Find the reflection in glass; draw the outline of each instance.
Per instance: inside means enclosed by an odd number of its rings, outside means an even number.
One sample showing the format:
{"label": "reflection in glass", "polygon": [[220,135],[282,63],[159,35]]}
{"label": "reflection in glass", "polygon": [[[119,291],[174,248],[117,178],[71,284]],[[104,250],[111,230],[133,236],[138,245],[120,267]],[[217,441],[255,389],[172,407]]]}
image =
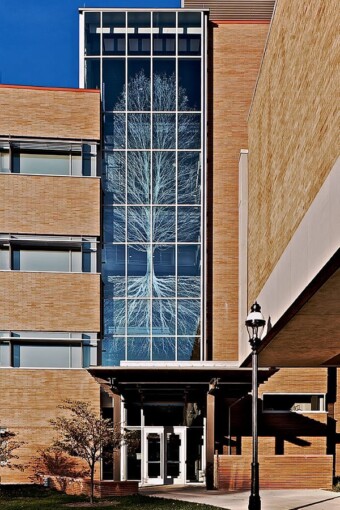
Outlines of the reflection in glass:
{"label": "reflection in glass", "polygon": [[102,274],[105,282],[108,276],[124,276],[125,272],[125,245],[113,245],[105,244],[103,252],[103,257]]}
{"label": "reflection in glass", "polygon": [[[170,111],[175,110],[176,106],[176,63],[175,59],[154,59],[153,64],[153,109],[157,111],[160,109]],[[167,97],[162,97],[165,93]]]}
{"label": "reflection in glass", "polygon": [[178,276],[200,276],[200,245],[178,245]]}
{"label": "reflection in glass", "polygon": [[125,118],[126,120],[125,114],[110,114],[106,113],[104,116],[104,141],[106,148],[125,149]]}
{"label": "reflection in glass", "polygon": [[200,300],[178,300],[177,317],[177,331],[179,335],[192,335],[194,336],[200,334]]}
{"label": "reflection in glass", "polygon": [[[13,152],[12,159],[12,172],[15,173],[40,174],[61,175],[68,175],[71,173],[70,162],[70,154],[62,154],[56,153],[52,154],[42,153],[28,153],[22,152]],[[72,158],[76,159],[78,157],[80,160],[80,156],[73,155]]]}
{"label": "reflection in glass", "polygon": [[154,55],[175,55],[176,43],[175,35],[170,34],[166,33],[162,33],[158,35],[154,35],[153,42],[153,51]]}
{"label": "reflection in glass", "polygon": [[198,59],[179,59],[178,64],[178,68],[179,86],[185,90],[188,100],[188,109],[193,110],[200,110],[201,104],[201,61]]}
{"label": "reflection in glass", "polygon": [[200,114],[178,114],[178,149],[200,149],[201,137]]}
{"label": "reflection in glass", "polygon": [[104,278],[103,276],[103,292],[104,298],[109,299],[115,297],[124,297],[126,292],[125,276],[120,276],[108,275]]}
{"label": "reflection in glass", "polygon": [[200,242],[201,216],[201,211],[199,207],[178,207],[177,211],[178,215],[177,222],[178,220],[178,235],[177,233],[178,242]]}
{"label": "reflection in glass", "polygon": [[187,337],[185,338],[178,338],[177,343],[177,360],[182,361],[200,361],[200,337]]}
{"label": "reflection in glass", "polygon": [[199,298],[201,294],[201,280],[200,276],[178,276],[177,281],[177,293],[178,297],[190,297]]}
{"label": "reflection in glass", "polygon": [[158,149],[175,149],[176,145],[176,119],[175,115],[163,113],[164,114],[153,114],[153,148]]}
{"label": "reflection in glass", "polygon": [[201,154],[197,152],[180,152],[178,155],[178,202],[181,204],[199,204],[201,200]]}
{"label": "reflection in glass", "polygon": [[201,51],[201,35],[196,35],[186,34],[184,35],[179,35],[178,42],[178,55],[200,55]]}
{"label": "reflection in glass", "polygon": [[127,238],[128,242],[145,242],[150,240],[150,207],[133,207],[131,206],[127,208]]}
{"label": "reflection in glass", "polygon": [[125,360],[125,338],[121,337],[104,337],[102,347],[102,366],[120,366],[120,361]]}
{"label": "reflection in glass", "polygon": [[152,359],[159,361],[171,361],[175,360],[175,338],[168,338],[165,337],[161,338],[152,338]]}
{"label": "reflection in glass", "polygon": [[171,297],[175,295],[175,245],[158,245],[154,247],[153,258],[153,296],[158,297]]}
{"label": "reflection in glass", "polygon": [[181,27],[186,28],[201,27],[201,13],[199,12],[179,12],[178,15],[178,26]]}
{"label": "reflection in glass", "polygon": [[151,48],[151,41],[150,34],[138,34],[128,35],[128,51],[129,55],[149,55]]}
{"label": "reflection in glass", "polygon": [[125,203],[125,152],[115,151],[117,152],[105,152],[104,157],[104,169],[102,183],[104,194],[104,204]]}
{"label": "reflection in glass", "polygon": [[150,300],[144,299],[129,299],[127,303],[127,331],[129,335],[144,335],[150,333]]}
{"label": "reflection in glass", "polygon": [[159,299],[153,299],[152,318],[152,330],[154,335],[175,335],[175,300]]}
{"label": "reflection in glass", "polygon": [[176,191],[176,165],[175,152],[170,152],[166,151],[162,152],[153,152],[153,169],[152,167],[153,179],[152,189],[153,191],[153,203],[158,204],[171,204],[175,203]]}
{"label": "reflection in glass", "polygon": [[149,149],[151,142],[151,133],[150,114],[133,113],[129,113],[127,123],[128,149]]}
{"label": "reflection in glass", "polygon": [[96,31],[100,26],[100,14],[95,12],[86,12],[85,15],[85,55],[100,55],[100,33]]}
{"label": "reflection in glass", "polygon": [[85,88],[90,89],[100,89],[100,59],[87,58],[86,60],[85,58]]}
{"label": "reflection in glass", "polygon": [[[120,97],[124,89],[125,79],[125,60],[121,59],[103,59],[103,107],[104,111],[112,111],[117,101]],[[114,77],[114,80],[111,78]]]}
{"label": "reflection in glass", "polygon": [[119,299],[104,299],[104,334],[107,335],[108,334],[125,335],[125,321],[126,317],[125,308],[125,300]]}
{"label": "reflection in glass", "polygon": [[[125,34],[123,33],[116,32],[115,28],[125,28],[125,13],[119,12],[103,12],[103,55],[121,55],[125,54]],[[109,30],[109,33],[106,32]]]}
{"label": "reflection in glass", "polygon": [[128,295],[132,297],[149,297],[151,292],[150,285],[150,281],[151,265],[150,261],[151,255],[151,249],[150,245],[128,245],[128,264],[127,268],[128,280]]}
{"label": "reflection in glass", "polygon": [[150,59],[129,59],[128,64],[128,110],[135,111],[141,111],[150,110]]}
{"label": "reflection in glass", "polygon": [[125,206],[105,206],[103,212],[103,219],[104,241],[105,243],[120,242],[125,242],[125,220],[126,210]]}
{"label": "reflection in glass", "polygon": [[153,208],[153,242],[175,242],[175,207],[164,207],[158,206]]}
{"label": "reflection in glass", "polygon": [[149,338],[135,338],[131,337],[127,339],[127,360],[136,361],[149,361],[151,352],[150,346],[150,342]]}
{"label": "reflection in glass", "polygon": [[128,175],[127,184],[128,188],[127,193],[127,201],[131,204],[146,204],[150,202],[151,166],[151,159],[150,152],[142,151],[132,151],[127,153],[127,163]]}

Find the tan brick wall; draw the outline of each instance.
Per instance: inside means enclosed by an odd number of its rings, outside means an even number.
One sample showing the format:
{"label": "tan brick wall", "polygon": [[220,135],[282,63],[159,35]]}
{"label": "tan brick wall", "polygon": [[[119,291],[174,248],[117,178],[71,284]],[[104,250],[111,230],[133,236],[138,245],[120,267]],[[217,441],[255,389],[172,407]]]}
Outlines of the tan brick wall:
{"label": "tan brick wall", "polygon": [[[259,456],[260,470],[260,485],[261,489],[304,489],[321,488],[330,489],[332,485],[332,456],[320,455],[308,455],[304,456],[289,455],[285,456]],[[217,465],[217,487],[220,489],[237,490],[245,490],[250,488],[251,457],[241,456],[227,456],[214,457]]]}
{"label": "tan brick wall", "polygon": [[0,89],[0,135],[53,138],[81,139],[96,140],[100,139],[100,95],[98,91],[90,91],[74,89],[53,89],[33,87],[21,87],[2,85]]}
{"label": "tan brick wall", "polygon": [[64,413],[57,407],[66,399],[89,401],[98,412],[100,408],[100,387],[86,370],[54,370],[0,369],[1,406],[0,425],[9,429],[17,434],[16,439],[27,443],[15,452],[20,456],[17,462],[25,466],[24,472],[0,467],[0,474],[2,483],[30,482],[31,469],[28,464],[37,453],[37,449],[43,449],[50,445],[55,433],[48,420],[55,418],[58,413]]}
{"label": "tan brick wall", "polygon": [[294,1],[288,0],[278,0],[277,6],[249,120],[249,211],[248,302],[252,303],[259,293],[333,166],[339,151],[337,126],[338,122],[336,95],[337,80],[335,76],[337,52],[336,41],[339,23],[339,4],[337,0]]}
{"label": "tan brick wall", "polygon": [[100,274],[80,273],[68,273],[4,271],[0,273],[0,299],[1,305],[0,330],[75,331],[86,331],[93,332],[100,331]]}
{"label": "tan brick wall", "polygon": [[259,397],[262,397],[263,393],[327,393],[327,368],[285,368],[280,370],[269,378],[267,382],[259,386]]}
{"label": "tan brick wall", "polygon": [[210,260],[212,267],[212,310],[213,360],[238,360],[238,166],[240,149],[248,147],[247,134],[247,116],[269,26],[265,24],[221,24],[211,29],[212,67],[209,101],[211,106],[208,136],[208,190],[210,210],[208,216],[208,227],[212,233],[209,242],[212,253]]}
{"label": "tan brick wall", "polygon": [[337,438],[335,461],[335,476],[340,478],[340,368],[338,368],[336,377],[337,381],[336,402],[334,408],[334,415]]}
{"label": "tan brick wall", "polygon": [[100,236],[100,180],[95,178],[40,176],[18,175],[0,175],[0,228],[2,233],[50,234],[67,235],[85,235]]}

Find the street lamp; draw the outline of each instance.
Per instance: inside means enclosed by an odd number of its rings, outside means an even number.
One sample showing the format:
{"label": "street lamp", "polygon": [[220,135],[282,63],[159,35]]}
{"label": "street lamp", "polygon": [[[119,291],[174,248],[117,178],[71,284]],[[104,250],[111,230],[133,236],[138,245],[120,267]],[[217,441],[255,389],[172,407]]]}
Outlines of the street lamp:
{"label": "street lamp", "polygon": [[252,306],[249,314],[245,322],[249,336],[249,340],[252,350],[252,453],[251,476],[251,493],[249,499],[248,510],[261,510],[261,501],[259,493],[259,474],[258,451],[258,440],[257,417],[258,384],[257,380],[258,370],[258,348],[261,342],[261,335],[266,322],[261,312],[261,307],[256,301]]}

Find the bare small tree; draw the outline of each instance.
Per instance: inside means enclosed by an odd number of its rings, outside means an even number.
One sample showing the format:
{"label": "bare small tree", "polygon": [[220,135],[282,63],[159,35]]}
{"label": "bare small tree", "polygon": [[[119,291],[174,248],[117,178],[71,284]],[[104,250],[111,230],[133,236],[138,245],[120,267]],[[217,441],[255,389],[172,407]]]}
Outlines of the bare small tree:
{"label": "bare small tree", "polygon": [[53,441],[52,448],[57,451],[63,452],[69,455],[83,460],[87,464],[90,477],[91,488],[90,495],[90,502],[93,503],[94,489],[94,475],[97,462],[110,456],[114,450],[120,449],[123,444],[128,441],[128,436],[121,431],[121,424],[113,424],[112,420],[99,417],[88,402],[67,400],[58,407],[68,412],[68,416],[58,416],[55,420],[51,420],[51,424],[58,433],[59,438]]}
{"label": "bare small tree", "polygon": [[23,441],[19,441],[15,440],[16,434],[9,430],[0,428],[0,467],[5,468],[14,469],[18,469],[22,471],[25,468],[22,464],[14,462],[20,457],[14,452],[19,448],[25,443]]}

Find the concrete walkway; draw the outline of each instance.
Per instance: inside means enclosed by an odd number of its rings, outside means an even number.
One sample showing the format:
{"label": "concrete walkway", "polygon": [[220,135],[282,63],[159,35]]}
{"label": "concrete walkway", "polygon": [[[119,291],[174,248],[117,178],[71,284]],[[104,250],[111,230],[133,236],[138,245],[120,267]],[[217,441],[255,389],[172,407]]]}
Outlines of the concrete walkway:
{"label": "concrete walkway", "polygon": [[[141,494],[163,498],[193,502],[203,504],[208,504],[220,508],[232,510],[248,510],[249,495],[249,491],[232,492],[218,491],[206,491],[205,487],[189,486],[159,486],[140,488]],[[262,503],[262,510],[340,510],[340,493],[333,492],[319,489],[321,490],[262,490],[260,494]]]}

